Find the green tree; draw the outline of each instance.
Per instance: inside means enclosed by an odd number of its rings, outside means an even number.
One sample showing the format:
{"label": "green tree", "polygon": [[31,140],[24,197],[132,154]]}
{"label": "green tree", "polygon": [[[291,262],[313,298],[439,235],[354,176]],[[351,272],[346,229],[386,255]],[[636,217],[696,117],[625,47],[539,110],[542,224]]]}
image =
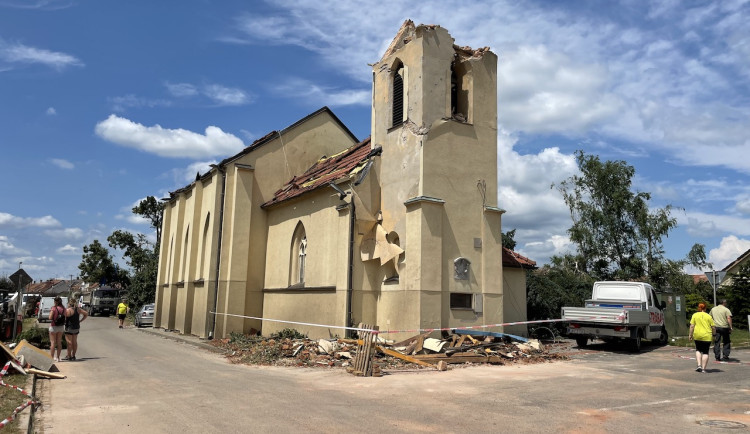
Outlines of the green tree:
{"label": "green tree", "polygon": [[92,243],[83,247],[83,251],[82,260],[78,267],[81,272],[81,279],[88,283],[103,283],[114,286],[116,285],[127,286],[129,279],[126,271],[119,268],[115,263],[107,248],[102,245],[98,240],[94,240]]}
{"label": "green tree", "polygon": [[111,248],[122,250],[122,255],[130,268],[128,292],[126,298],[131,306],[138,307],[144,304],[153,302],[155,298],[162,220],[164,204],[157,201],[153,196],[149,196],[132,209],[133,213],[149,220],[152,227],[156,232],[156,243],[152,245],[144,234],[133,234],[127,231],[117,230],[110,235],[107,239]]}
{"label": "green tree", "polygon": [[676,219],[671,216],[672,206],[649,211],[650,193],[631,191],[635,168],[622,161],[602,161],[596,156],[587,155],[582,151],[576,151],[576,158],[580,175],[574,175],[557,186],[570,210],[573,224],[568,232],[578,251],[580,270],[589,274],[597,280],[624,280],[641,279],[655,269],[663,258],[662,240],[676,224]]}
{"label": "green tree", "polygon": [[156,230],[156,246],[160,246],[163,212],[165,204],[156,200],[156,198],[152,196],[148,196],[136,206],[132,208],[132,212],[137,215],[139,215],[147,219],[151,222],[151,226]]}
{"label": "green tree", "polygon": [[517,243],[514,239],[516,233],[516,229],[514,229],[507,232],[503,233],[502,234],[502,246],[511,250],[514,250]]}
{"label": "green tree", "polygon": [[1,276],[0,277],[0,291],[2,291],[15,292],[17,289],[13,283],[8,277],[7,275],[3,275]]}
{"label": "green tree", "polygon": [[154,301],[158,258],[158,254],[142,233],[134,235],[128,231],[117,230],[108,237],[109,246],[123,251],[123,256],[132,270],[127,296],[129,303],[134,306],[140,306]]}
{"label": "green tree", "polygon": [[[551,263],[535,270],[527,272],[527,316],[529,320],[538,320],[556,318],[560,318],[562,306],[583,306],[585,300],[591,297],[594,279],[576,269],[576,258],[572,255],[551,257]],[[552,326],[560,328],[560,324]]]}
{"label": "green tree", "polygon": [[731,276],[731,284],[726,287],[725,293],[732,315],[733,325],[745,328],[747,327],[747,319],[750,314],[750,262],[747,262],[741,266],[737,273]]}

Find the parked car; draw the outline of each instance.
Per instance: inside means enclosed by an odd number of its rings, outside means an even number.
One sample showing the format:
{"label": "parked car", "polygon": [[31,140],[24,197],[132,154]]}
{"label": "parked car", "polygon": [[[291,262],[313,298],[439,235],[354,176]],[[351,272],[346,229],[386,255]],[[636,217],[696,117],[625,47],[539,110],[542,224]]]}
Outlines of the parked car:
{"label": "parked car", "polygon": [[134,320],[136,327],[149,326],[153,326],[154,318],[154,304],[147,304],[142,306],[135,316]]}
{"label": "parked car", "polygon": [[[49,316],[51,309],[54,305],[54,297],[42,297],[38,314],[37,318],[38,322],[45,322],[49,321]],[[67,307],[68,297],[61,297],[63,307]]]}

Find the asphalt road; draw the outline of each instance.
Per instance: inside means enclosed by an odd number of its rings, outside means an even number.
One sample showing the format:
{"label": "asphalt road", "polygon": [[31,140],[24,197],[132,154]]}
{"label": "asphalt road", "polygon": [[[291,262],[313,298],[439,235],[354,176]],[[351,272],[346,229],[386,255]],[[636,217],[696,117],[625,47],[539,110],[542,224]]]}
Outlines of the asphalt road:
{"label": "asphalt road", "polygon": [[281,432],[461,432],[560,432],[577,433],[616,432],[707,432],[719,429],[749,429],[750,420],[750,350],[734,351],[740,363],[711,363],[707,374],[694,373],[694,351],[682,347],[648,347],[639,355],[595,345],[584,351],[573,349],[571,361],[531,365],[455,368],[445,372],[427,371],[394,373],[380,378],[358,378],[341,370],[255,367],[229,364],[220,354],[133,328],[117,329],[115,318],[93,318],[83,323],[77,362],[61,362],[58,369],[68,376],[63,380],[40,380],[38,384],[44,407],[38,415],[38,433],[74,433]]}

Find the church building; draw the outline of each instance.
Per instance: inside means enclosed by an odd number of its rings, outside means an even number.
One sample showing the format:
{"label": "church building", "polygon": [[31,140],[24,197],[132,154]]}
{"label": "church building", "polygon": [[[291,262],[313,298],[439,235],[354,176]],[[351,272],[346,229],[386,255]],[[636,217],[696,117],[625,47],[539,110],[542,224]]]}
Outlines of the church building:
{"label": "church building", "polygon": [[[419,25],[406,21],[380,60],[373,65],[371,136],[360,142],[327,106],[279,131],[273,131],[212,168],[189,185],[169,194],[164,213],[156,297],[155,326],[207,338],[228,336],[232,332],[260,331],[264,336],[289,327],[316,338],[346,335],[343,326],[376,325],[395,339],[411,336],[421,329],[457,328],[526,320],[525,268],[533,267],[533,262],[502,248],[501,218],[504,212],[497,204],[497,56],[487,48],[458,47],[447,30],[435,25]],[[487,330],[525,334],[524,327],[492,327]]]}

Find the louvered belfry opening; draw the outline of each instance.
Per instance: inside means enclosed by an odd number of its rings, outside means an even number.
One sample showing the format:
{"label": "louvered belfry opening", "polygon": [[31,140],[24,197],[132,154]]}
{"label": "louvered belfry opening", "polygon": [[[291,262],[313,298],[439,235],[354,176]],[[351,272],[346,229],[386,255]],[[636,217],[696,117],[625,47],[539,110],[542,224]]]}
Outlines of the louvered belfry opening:
{"label": "louvered belfry opening", "polygon": [[394,74],[393,79],[393,99],[392,122],[392,126],[397,126],[403,123],[403,76],[402,78],[403,70],[403,65],[399,65]]}

